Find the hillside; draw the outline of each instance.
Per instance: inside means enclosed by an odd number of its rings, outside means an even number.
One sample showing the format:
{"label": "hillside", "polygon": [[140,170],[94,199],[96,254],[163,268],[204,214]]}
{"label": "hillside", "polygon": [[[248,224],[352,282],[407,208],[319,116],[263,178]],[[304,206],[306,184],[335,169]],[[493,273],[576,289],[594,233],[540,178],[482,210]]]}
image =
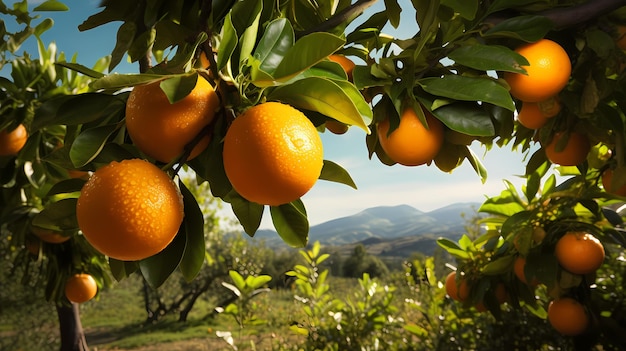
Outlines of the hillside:
{"label": "hillside", "polygon": [[[353,215],[339,218],[310,227],[309,242],[320,241],[323,245],[341,247],[340,251],[349,250],[356,244],[360,243],[364,245],[370,253],[383,256],[388,255],[405,257],[416,251],[426,254],[432,254],[438,237],[446,237],[457,240],[464,232],[464,228],[468,217],[474,216],[480,204],[476,203],[456,203],[428,212],[424,212],[407,205],[373,207]],[[271,230],[259,230],[254,238],[265,240],[268,246],[279,247],[284,245],[276,232]]]}

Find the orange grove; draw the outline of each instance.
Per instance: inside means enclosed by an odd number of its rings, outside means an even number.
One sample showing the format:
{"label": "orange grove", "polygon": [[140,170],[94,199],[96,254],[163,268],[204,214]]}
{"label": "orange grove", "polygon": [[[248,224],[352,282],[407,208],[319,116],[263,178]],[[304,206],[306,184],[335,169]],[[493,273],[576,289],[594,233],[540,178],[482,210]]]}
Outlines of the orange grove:
{"label": "orange grove", "polygon": [[265,205],[277,206],[297,200],[311,189],[319,177],[323,166],[323,147],[321,139],[314,125],[303,113],[291,106],[277,102],[266,102],[250,108],[234,119],[226,134],[224,141],[223,158],[225,172],[233,187],[241,196],[250,201]]}
{"label": "orange grove", "polygon": [[66,296],[69,301],[76,303],[83,303],[88,301],[95,297],[97,293],[98,289],[97,284],[95,280],[91,275],[84,273],[76,274],[69,277],[66,282],[64,291]]}
{"label": "orange grove", "polygon": [[604,261],[605,255],[605,251],[601,242],[595,237],[589,233],[572,231],[567,233],[560,238],[555,247],[555,255],[560,265],[568,271],[575,274],[588,274],[596,271],[601,266]]}
{"label": "orange grove", "polygon": [[443,144],[444,138],[444,128],[442,123],[425,109],[424,111],[428,127],[424,126],[413,108],[406,108],[400,118],[400,123],[396,129],[389,133],[390,123],[388,118],[379,123],[377,127],[378,139],[382,148],[385,152],[393,161],[406,166],[415,166],[425,164],[431,162],[437,155]]}
{"label": "orange grove", "polygon": [[151,256],[163,250],[175,237],[183,220],[183,202],[181,192],[167,174],[149,162],[139,159],[132,159],[119,162],[113,162],[95,171],[83,187],[77,203],[76,214],[79,226],[84,236],[93,247],[105,255],[119,260],[130,261],[140,260]]}
{"label": "orange grove", "polygon": [[527,74],[508,72],[504,72],[504,78],[510,87],[510,91],[511,95],[520,100],[526,102],[537,102],[545,100],[559,93],[568,83],[571,72],[571,63],[567,53],[560,45],[553,41],[546,39],[542,39],[536,42],[523,45],[517,48],[515,51],[526,58],[530,66],[522,66],[527,72]]}
{"label": "orange grove", "polygon": [[0,156],[14,156],[18,154],[20,150],[24,147],[28,138],[28,134],[26,129],[24,125],[20,123],[15,129],[11,130],[4,130],[0,131]]}
{"label": "orange grove", "polygon": [[[134,87],[128,99],[126,107],[126,124],[128,132],[134,144],[147,155],[164,163],[169,163],[182,154],[186,145],[192,142],[214,118],[215,113],[219,106],[219,99],[214,89],[208,81],[199,75],[195,87],[187,96],[172,105],[160,86],[160,81]],[[210,141],[210,134],[208,131],[199,141],[191,151],[187,159],[192,159],[201,153],[208,145]]]}

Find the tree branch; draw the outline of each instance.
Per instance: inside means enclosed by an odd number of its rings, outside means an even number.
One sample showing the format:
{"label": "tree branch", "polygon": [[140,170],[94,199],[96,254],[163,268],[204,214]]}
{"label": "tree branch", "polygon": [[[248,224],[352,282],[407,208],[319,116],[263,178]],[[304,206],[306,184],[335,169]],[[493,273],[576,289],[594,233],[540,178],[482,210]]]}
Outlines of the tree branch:
{"label": "tree branch", "polygon": [[551,20],[555,24],[555,29],[560,30],[579,24],[586,22],[594,18],[610,13],[618,8],[626,5],[626,0],[590,0],[585,3],[572,7],[564,9],[560,9],[556,8],[539,13]]}
{"label": "tree branch", "polygon": [[337,13],[318,25],[296,34],[297,38],[316,32],[325,32],[330,30],[345,22],[353,19],[361,14],[379,0],[359,0],[350,6]]}
{"label": "tree branch", "polygon": [[[566,8],[557,8],[535,13],[535,15],[544,16],[553,22],[555,30],[560,30],[584,23],[600,16],[610,13],[618,8],[626,5],[626,0],[588,0],[587,2],[579,5]],[[511,13],[497,13],[488,17],[484,22],[494,25],[511,17]]]}

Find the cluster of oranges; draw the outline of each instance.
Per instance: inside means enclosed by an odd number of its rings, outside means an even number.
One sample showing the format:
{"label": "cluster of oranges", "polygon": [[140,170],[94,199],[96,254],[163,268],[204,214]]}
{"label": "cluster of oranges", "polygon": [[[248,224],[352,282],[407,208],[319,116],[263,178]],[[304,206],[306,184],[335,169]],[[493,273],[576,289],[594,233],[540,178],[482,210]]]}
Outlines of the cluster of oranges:
{"label": "cluster of oranges", "polygon": [[[119,162],[113,162],[95,171],[83,186],[76,207],[77,220],[83,235],[92,246],[109,257],[127,261],[136,261],[155,255],[172,242],[182,223],[184,215],[183,199],[180,190],[167,173],[152,163],[142,159],[130,159]],[[264,205],[277,206],[295,201],[310,190],[319,177],[323,166],[323,149],[321,139],[315,126],[303,113],[291,106],[277,102],[265,102],[249,108],[232,121],[223,140],[223,163],[226,174],[235,191],[246,200]],[[171,104],[158,81],[135,87],[130,94],[126,108],[126,124],[129,135],[135,145],[143,154],[161,163],[170,164],[187,161],[201,154],[209,145],[212,133],[211,126],[220,108],[220,101],[213,86],[200,75],[191,94]]]}
{"label": "cluster of oranges", "polygon": [[[571,63],[567,53],[559,44],[548,39],[542,39],[536,42],[523,45],[515,50],[519,54],[527,59],[529,66],[523,66],[528,74],[506,72],[503,77],[510,87],[511,95],[521,101],[522,106],[517,115],[518,122],[525,127],[534,130],[539,129],[545,125],[549,119],[558,115],[561,110],[561,105],[558,99],[558,93],[567,85],[571,72]],[[552,163],[564,166],[576,166],[585,160],[591,148],[588,137],[584,134],[573,130],[568,132],[557,131],[553,136],[544,146],[546,156]]]}
{"label": "cluster of oranges", "polygon": [[[591,234],[585,232],[569,231],[564,234],[557,242],[554,253],[561,268],[569,273],[579,275],[588,275],[594,273],[603,263],[605,256],[604,248],[601,242]],[[551,301],[548,306],[548,320],[555,330],[562,334],[571,336],[580,334],[586,330],[590,323],[590,318],[584,305],[573,297],[566,294]],[[526,272],[526,259],[520,256],[515,259],[513,270],[516,277],[523,283],[534,287],[541,283],[534,276],[529,282]]]}
{"label": "cluster of oranges", "polygon": [[[570,231],[562,235],[557,242],[554,252],[561,269],[575,275],[590,275],[597,271],[603,263],[605,258],[605,252],[602,243],[591,234],[584,232]],[[586,307],[573,296],[565,292],[559,297],[549,302],[548,307],[548,320],[555,330],[564,335],[572,336],[580,334],[587,330],[590,324],[590,317]],[[455,271],[448,274],[445,280],[445,289],[448,296],[457,301],[468,304],[472,294],[473,282],[465,275],[460,275]],[[512,271],[519,281],[532,287],[537,287],[541,283],[535,276],[527,277],[526,258],[522,256],[517,256],[514,262]],[[504,283],[500,282],[488,287],[486,294],[491,294],[499,304],[503,304],[509,300],[508,292]],[[479,311],[486,311],[484,300],[473,305]]]}

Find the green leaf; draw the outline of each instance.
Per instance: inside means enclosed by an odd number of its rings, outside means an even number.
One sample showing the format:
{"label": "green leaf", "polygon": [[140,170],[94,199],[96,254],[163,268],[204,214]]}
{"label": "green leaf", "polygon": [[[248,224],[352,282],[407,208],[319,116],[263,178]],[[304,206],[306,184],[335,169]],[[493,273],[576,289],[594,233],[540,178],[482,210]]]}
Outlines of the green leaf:
{"label": "green leaf", "polygon": [[463,134],[474,136],[491,136],[495,135],[495,128],[490,114],[479,105],[475,103],[462,102],[448,104],[433,110],[433,115],[442,122],[449,128]]}
{"label": "green leaf", "polygon": [[252,52],[256,43],[259,26],[259,21],[263,5],[263,1],[255,1],[252,6],[251,2],[236,2],[231,12],[234,27],[239,36],[239,59],[240,63],[248,59]]}
{"label": "green leaf", "polygon": [[101,78],[105,76],[103,73],[93,70],[85,66],[76,63],[66,62],[56,62],[55,65],[67,68],[74,71],[82,74],[89,77],[99,79],[97,78]]}
{"label": "green leaf", "polygon": [[150,286],[155,289],[161,286],[179,265],[185,250],[186,242],[186,235],[180,230],[173,241],[162,251],[148,258],[139,261],[139,267],[143,276]]}
{"label": "green leaf", "polygon": [[44,32],[48,30],[52,27],[54,23],[52,19],[48,18],[46,18],[34,28],[33,34],[37,37],[41,36]]}
{"label": "green leaf", "polygon": [[111,95],[100,93],[87,93],[74,96],[70,99],[65,101],[59,106],[53,123],[63,125],[75,125],[84,124],[95,121],[102,120],[110,116],[123,113],[125,110],[126,103],[124,99],[117,95]]}
{"label": "green leaf", "polygon": [[281,101],[295,107],[315,111],[349,125],[355,125],[360,127],[369,133],[369,129],[362,116],[361,113],[348,94],[343,90],[341,86],[328,79],[316,77],[309,77],[294,82],[290,84],[278,87],[268,95],[268,99]]}
{"label": "green leaf", "polygon": [[91,83],[91,87],[96,90],[103,89],[120,89],[138,85],[151,83],[168,78],[176,77],[177,75],[166,76],[155,74],[124,74],[114,73],[101,77],[103,78],[98,79]]}
{"label": "green leaf", "polygon": [[444,238],[440,238],[437,240],[437,244],[444,249],[449,253],[455,257],[459,258],[460,259],[467,259],[469,258],[469,254],[465,251],[456,243],[448,239]]}
{"label": "green leaf", "polygon": [[398,3],[397,0],[386,0],[384,1],[385,7],[385,11],[388,17],[389,22],[394,28],[398,28],[398,27],[400,23],[400,16],[402,9]]}
{"label": "green leaf", "polygon": [[104,125],[106,126],[96,127],[82,131],[72,144],[69,155],[72,162],[75,168],[79,168],[84,166],[96,157],[102,149],[110,136],[118,129],[118,125]]}
{"label": "green leaf", "polygon": [[136,272],[138,268],[138,263],[130,261],[125,261],[117,260],[109,257],[109,266],[112,274],[114,278],[118,281],[120,281],[125,278],[130,276],[132,273]]}
{"label": "green leaf", "polygon": [[494,0],[491,4],[486,13],[489,14],[500,11],[513,8],[521,7],[538,2],[538,0]]}
{"label": "green leaf", "polygon": [[246,284],[244,279],[242,275],[236,271],[234,270],[229,270],[229,275],[235,286],[239,291],[244,291],[246,288]]}
{"label": "green leaf", "polygon": [[479,70],[487,71],[491,70],[512,72],[525,74],[527,72],[520,66],[528,66],[529,64],[526,58],[507,47],[491,45],[469,45],[460,47],[447,56],[457,64]]}
{"label": "green leaf", "polygon": [[496,275],[503,274],[509,271],[512,264],[516,257],[510,254],[509,256],[505,256],[497,259],[488,263],[482,267],[482,273],[486,275]]}
{"label": "green leaf", "polygon": [[314,65],[339,49],[344,45],[345,40],[332,34],[321,32],[317,32],[305,36],[296,41],[294,45],[287,51],[283,59],[275,70],[273,77],[277,80],[281,80],[286,81]]}
{"label": "green leaf", "polygon": [[206,251],[205,247],[204,230],[204,216],[195,198],[182,181],[179,181],[179,186],[183,196],[184,208],[184,218],[182,226],[186,236],[186,242],[185,249],[179,267],[184,278],[189,282],[193,280],[202,268],[204,261]]}
{"label": "green leaf", "polygon": [[230,60],[232,55],[237,47],[238,41],[237,33],[233,25],[232,20],[230,12],[226,17],[223,24],[221,32],[221,36],[220,49],[217,55],[217,70],[222,70]]}
{"label": "green leaf", "polygon": [[[294,32],[290,22],[285,18],[281,18],[271,22],[266,28],[254,52],[254,56],[259,62],[258,68],[262,71],[272,75],[288,51],[294,44]],[[258,79],[252,70],[252,79],[253,81]]]}
{"label": "green leaf", "polygon": [[53,185],[47,193],[45,197],[48,198],[55,195],[71,193],[80,192],[82,188],[86,181],[82,179],[65,179]]}
{"label": "green leaf", "polygon": [[357,187],[353,180],[349,174],[344,168],[337,164],[333,162],[328,160],[324,160],[324,163],[319,179],[340,183],[347,185],[357,190]]}
{"label": "green leaf", "polygon": [[152,28],[142,33],[135,37],[127,51],[130,58],[132,62],[136,62],[150,53],[154,42],[156,37],[156,28]]}
{"label": "green leaf", "polygon": [[452,9],[462,17],[468,20],[474,20],[478,9],[478,1],[454,0],[441,0],[441,4],[448,7]]}
{"label": "green leaf", "polygon": [[287,204],[276,206],[270,206],[270,211],[273,223],[275,228],[285,243],[293,247],[305,247],[308,241],[309,224],[304,206],[301,200],[297,200]]}
{"label": "green leaf", "polygon": [[515,111],[515,106],[508,90],[490,78],[469,77],[456,75],[445,75],[442,77],[432,77],[419,80],[418,83],[426,92],[435,95],[463,101],[477,101],[490,103],[507,109],[511,111]]}
{"label": "green leaf", "polygon": [[262,287],[272,280],[272,277],[268,275],[262,275],[258,276],[248,276],[246,280],[247,286],[252,289],[258,289]]}
{"label": "green leaf", "polygon": [[233,211],[240,223],[243,227],[245,232],[250,236],[254,236],[260,225],[264,209],[264,205],[251,202],[242,197],[234,191],[232,191],[225,197],[225,201],[230,203]]}
{"label": "green leaf", "polygon": [[198,79],[198,74],[194,71],[192,74],[175,76],[164,80],[160,82],[160,87],[166,95],[170,103],[173,104],[181,100],[190,94],[195,87]]}
{"label": "green leaf", "polygon": [[508,217],[525,210],[523,206],[517,202],[516,198],[508,190],[504,190],[499,197],[488,198],[481,206],[478,211],[481,212]]}
{"label": "green leaf", "polygon": [[116,44],[111,54],[111,61],[109,65],[109,71],[113,71],[113,70],[121,61],[124,55],[129,49],[133,42],[137,28],[133,22],[124,22],[119,28],[117,34],[116,40]]}
{"label": "green leaf", "polygon": [[482,34],[487,38],[512,38],[522,40],[528,42],[534,42],[544,38],[549,31],[553,29],[554,25],[552,21],[545,16],[525,15],[527,16],[520,16],[507,19],[497,24]]}
{"label": "green leaf", "polygon": [[482,184],[483,183],[485,183],[487,179],[487,171],[486,169],[480,160],[480,158],[473,152],[469,146],[465,146],[464,149],[466,152],[466,157],[472,166],[476,173],[480,176]]}
{"label": "green leaf", "polygon": [[68,198],[50,204],[34,217],[32,223],[35,226],[50,229],[56,231],[61,231],[74,230],[78,229],[78,225],[76,217],[76,208],[77,198]]}
{"label": "green leaf", "polygon": [[69,7],[65,5],[65,4],[59,1],[55,0],[47,0],[42,3],[33,9],[33,11],[68,11]]}

